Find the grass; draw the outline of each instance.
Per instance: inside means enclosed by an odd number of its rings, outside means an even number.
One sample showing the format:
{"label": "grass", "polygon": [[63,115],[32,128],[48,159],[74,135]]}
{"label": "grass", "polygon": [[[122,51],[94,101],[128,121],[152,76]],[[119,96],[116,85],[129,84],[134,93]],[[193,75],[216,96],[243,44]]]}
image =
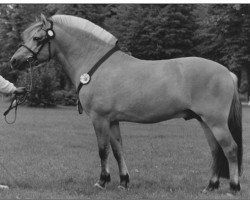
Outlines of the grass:
{"label": "grass", "polygon": [[[89,119],[86,115],[78,115],[76,108],[72,107],[60,107],[51,109],[20,107],[18,111],[17,122],[12,125],[5,124],[3,116],[1,122],[0,144],[0,182],[9,185],[11,189],[0,191],[0,198],[9,199],[24,198],[39,199],[121,199],[133,200],[146,199],[230,199],[226,194],[229,188],[228,180],[222,180],[221,188],[217,191],[206,194],[200,193],[207,184],[210,173],[211,154],[205,137],[198,123],[194,119],[188,122],[178,119],[151,125],[147,125],[128,123],[122,123],[121,127],[124,144],[124,151],[131,178],[130,191],[121,191],[117,188],[119,181],[117,165],[111,153],[110,156],[111,182],[103,192],[93,187],[99,176],[100,170],[100,163],[97,148],[97,144],[93,128]],[[249,179],[250,175],[250,136],[248,131],[250,127],[250,107],[244,107],[243,118],[244,142],[244,171],[241,178],[242,190],[234,199],[250,199],[249,189],[250,185]],[[0,113],[4,112],[9,104],[1,101]]]}

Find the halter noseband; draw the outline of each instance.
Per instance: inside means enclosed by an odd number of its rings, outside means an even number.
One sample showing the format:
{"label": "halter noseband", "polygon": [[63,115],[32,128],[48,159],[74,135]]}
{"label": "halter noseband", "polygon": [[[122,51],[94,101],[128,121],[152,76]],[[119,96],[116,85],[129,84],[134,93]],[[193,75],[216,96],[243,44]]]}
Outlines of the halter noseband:
{"label": "halter noseband", "polygon": [[51,47],[50,40],[54,38],[55,38],[55,32],[53,30],[53,21],[49,20],[47,21],[49,21],[51,26],[49,27],[51,28],[45,29],[41,29],[43,30],[47,33],[46,34],[45,38],[40,41],[41,45],[39,48],[37,52],[35,52],[30,48],[24,44],[21,44],[21,46],[26,48],[26,49],[32,53],[32,56],[27,59],[28,62],[38,61],[37,57],[40,52],[46,43],[48,43],[49,57],[49,61],[51,58],[51,49],[50,45]]}

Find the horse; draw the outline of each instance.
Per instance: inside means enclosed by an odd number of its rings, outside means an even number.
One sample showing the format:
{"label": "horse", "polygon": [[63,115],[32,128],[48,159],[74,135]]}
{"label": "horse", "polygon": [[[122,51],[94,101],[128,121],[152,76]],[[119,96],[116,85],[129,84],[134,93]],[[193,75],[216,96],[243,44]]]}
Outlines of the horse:
{"label": "horse", "polygon": [[68,15],[54,15],[48,19],[41,13],[41,19],[33,23],[22,33],[23,45],[17,49],[10,61],[12,68],[22,70],[28,62],[46,62],[52,58],[58,60],[76,88],[78,92],[80,110],[84,110],[91,120],[96,134],[101,165],[100,177],[94,186],[104,189],[110,180],[110,173],[108,163],[108,157],[111,148],[118,164],[120,179],[119,188],[128,189],[130,179],[124,156],[119,122],[155,123],[175,118],[196,119],[203,129],[211,151],[212,157],[211,176],[203,192],[213,191],[219,188],[221,178],[230,178],[230,193],[237,193],[241,188],[239,179],[241,172],[243,148],[242,143],[242,110],[237,88],[237,77],[224,66],[211,60],[198,57],[189,57],[161,60],[141,60],[121,51],[117,46],[117,38],[99,26],[85,19]]}

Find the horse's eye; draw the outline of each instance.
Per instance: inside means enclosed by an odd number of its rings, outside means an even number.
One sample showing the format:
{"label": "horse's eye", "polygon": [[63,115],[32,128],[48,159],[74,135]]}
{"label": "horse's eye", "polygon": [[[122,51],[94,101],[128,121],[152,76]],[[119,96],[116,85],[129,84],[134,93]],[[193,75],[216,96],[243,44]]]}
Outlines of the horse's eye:
{"label": "horse's eye", "polygon": [[36,41],[40,41],[41,39],[41,37],[34,37],[33,40]]}

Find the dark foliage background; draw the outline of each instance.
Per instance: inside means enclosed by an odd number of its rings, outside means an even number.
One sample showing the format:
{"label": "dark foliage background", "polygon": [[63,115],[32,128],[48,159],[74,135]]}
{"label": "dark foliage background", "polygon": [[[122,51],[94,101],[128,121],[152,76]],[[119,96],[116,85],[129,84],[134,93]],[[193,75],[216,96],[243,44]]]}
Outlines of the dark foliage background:
{"label": "dark foliage background", "polygon": [[[9,60],[21,41],[20,33],[31,23],[40,17],[40,13],[44,13],[48,17],[57,14],[69,14],[85,18],[102,27],[117,37],[119,41],[119,45],[123,51],[141,59],[167,59],[188,56],[198,56],[210,59],[220,63],[237,73],[240,79],[240,92],[247,92],[249,87],[248,80],[250,56],[250,44],[249,40],[250,30],[250,5],[246,4],[156,4],[68,4],[2,4],[0,7],[0,75],[20,86],[27,85],[29,81],[27,73],[23,72],[12,73],[9,64]],[[34,70],[33,85],[34,86],[28,103],[33,106],[51,106],[56,104],[75,105],[75,90],[72,86],[69,80],[58,63],[51,61],[43,67]]]}

